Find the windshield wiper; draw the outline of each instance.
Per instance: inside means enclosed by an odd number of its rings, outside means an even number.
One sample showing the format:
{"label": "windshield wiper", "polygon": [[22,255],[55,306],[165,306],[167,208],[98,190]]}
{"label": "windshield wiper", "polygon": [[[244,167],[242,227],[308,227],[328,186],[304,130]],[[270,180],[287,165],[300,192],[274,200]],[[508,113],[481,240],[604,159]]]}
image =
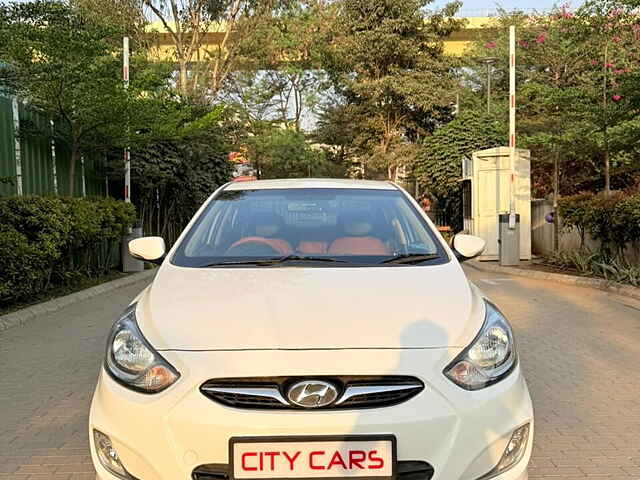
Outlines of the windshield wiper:
{"label": "windshield wiper", "polygon": [[318,262],[341,263],[352,263],[345,260],[342,260],[331,257],[315,256],[301,256],[293,254],[279,258],[276,263],[284,263],[288,261],[303,261]]}
{"label": "windshield wiper", "polygon": [[425,254],[409,253],[407,254],[400,254],[393,257],[389,259],[382,261],[381,264],[414,264],[430,260],[433,260],[441,258],[441,256],[436,254]]}
{"label": "windshield wiper", "polygon": [[301,256],[292,254],[281,257],[262,259],[252,259],[232,261],[225,261],[215,262],[199,265],[198,268],[202,268],[220,266],[234,266],[239,265],[262,266],[271,266],[285,263],[290,261],[299,262],[316,262],[339,263],[351,263],[345,260],[341,260],[330,257],[314,256]]}

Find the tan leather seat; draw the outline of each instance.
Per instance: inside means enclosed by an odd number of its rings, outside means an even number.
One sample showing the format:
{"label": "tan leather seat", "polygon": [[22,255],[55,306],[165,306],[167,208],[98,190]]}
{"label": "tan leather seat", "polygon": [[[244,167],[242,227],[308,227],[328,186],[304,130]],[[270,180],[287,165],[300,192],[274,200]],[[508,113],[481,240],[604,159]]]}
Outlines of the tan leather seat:
{"label": "tan leather seat", "polygon": [[328,253],[338,255],[386,255],[390,254],[388,247],[381,241],[374,237],[366,236],[368,237],[342,237],[335,240],[330,247]]}
{"label": "tan leather seat", "polygon": [[319,254],[326,254],[328,249],[328,243],[321,241],[302,241],[298,244],[297,251],[304,254],[316,255]]}
{"label": "tan leather seat", "polygon": [[341,217],[339,223],[342,230],[345,235],[335,240],[328,249],[328,254],[343,255],[386,255],[390,254],[389,247],[378,238],[370,234],[373,228],[373,219],[369,212],[354,212],[345,214]]}

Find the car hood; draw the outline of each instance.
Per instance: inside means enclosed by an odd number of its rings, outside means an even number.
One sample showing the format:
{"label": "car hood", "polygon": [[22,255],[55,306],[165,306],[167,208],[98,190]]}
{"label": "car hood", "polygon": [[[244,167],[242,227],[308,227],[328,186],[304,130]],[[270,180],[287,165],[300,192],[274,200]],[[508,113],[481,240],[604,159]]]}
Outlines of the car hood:
{"label": "car hood", "polygon": [[177,267],[165,261],[152,284],[138,299],[137,316],[140,329],[157,350],[207,350],[421,348],[463,347],[470,343],[482,325],[484,314],[484,304],[478,290],[469,283],[457,262],[453,261],[443,265],[430,266],[345,267],[331,268],[322,267],[194,268]]}

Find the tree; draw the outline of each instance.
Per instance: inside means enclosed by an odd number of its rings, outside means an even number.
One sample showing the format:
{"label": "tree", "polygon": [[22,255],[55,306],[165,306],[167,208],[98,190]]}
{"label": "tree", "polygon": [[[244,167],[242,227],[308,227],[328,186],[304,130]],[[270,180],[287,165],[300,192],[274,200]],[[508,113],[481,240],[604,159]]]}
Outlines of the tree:
{"label": "tree", "polygon": [[82,16],[77,9],[64,3],[52,1],[34,1],[36,2],[0,5],[0,58],[3,62],[0,71],[0,86],[20,96],[64,126],[60,140],[69,142],[71,153],[69,193],[73,194],[75,169],[81,154],[92,146],[91,139],[101,128],[116,124],[122,125],[127,113],[129,102],[121,81],[119,58],[114,56],[108,40],[116,31],[110,26],[98,24]]}
{"label": "tree", "polygon": [[333,165],[325,159],[323,152],[312,148],[307,142],[303,134],[292,130],[274,128],[270,128],[255,136],[251,137],[247,140],[248,158],[256,169],[261,179],[319,177],[333,176]]}
{"label": "tree", "polygon": [[[226,160],[230,148],[227,131],[219,124],[227,124],[225,108],[201,109],[192,106],[179,104],[175,108],[183,123],[167,131],[150,132],[145,140],[133,148],[132,155],[135,160],[132,164],[132,181],[135,191],[139,214],[146,232],[152,232],[165,238],[169,244],[173,243],[199,207],[217,187],[227,182],[230,177],[230,163]],[[121,178],[120,170],[122,162],[116,161],[113,166],[118,178]]]}
{"label": "tree", "polygon": [[245,58],[243,75],[251,74],[258,78],[266,90],[274,93],[272,99],[275,109],[273,118],[289,128],[300,131],[303,114],[312,112],[318,103],[326,79],[323,71],[324,63],[324,53],[334,19],[333,9],[323,1],[304,0],[285,3],[270,22],[265,22],[241,43],[241,54]]}
{"label": "tree", "polygon": [[494,57],[493,84],[494,109],[505,116],[508,103],[508,25],[516,24],[518,37],[518,136],[522,145],[533,150],[532,176],[534,192],[542,196],[553,190],[556,197],[562,192],[570,194],[585,189],[610,188],[611,180],[609,165],[612,160],[615,167],[614,183],[618,189],[632,184],[630,159],[638,153],[638,91],[638,43],[636,39],[640,26],[629,8],[616,1],[595,0],[587,3],[572,12],[565,7],[558,8],[548,14],[529,17],[518,13],[503,13],[495,26],[479,39],[469,56],[467,64],[473,73],[466,81],[474,87],[483,86],[486,68],[481,61],[487,57]]}
{"label": "tree", "polygon": [[438,203],[438,209],[445,213],[455,231],[461,229],[461,186],[460,182],[462,159],[471,157],[474,151],[500,146],[506,137],[507,133],[505,124],[494,116],[490,116],[472,111],[467,111],[462,113],[452,121],[436,129],[431,136],[426,137],[418,155],[413,173],[424,190],[434,197]]}
{"label": "tree", "polygon": [[587,138],[595,140],[594,149],[599,150],[603,167],[604,187],[605,195],[611,191],[611,158],[613,154],[628,150],[630,145],[625,142],[621,144],[617,137],[621,134],[634,138],[633,146],[640,140],[640,124],[638,120],[640,97],[637,86],[640,79],[640,19],[635,9],[624,3],[613,0],[593,0],[586,3],[577,10],[576,17],[578,22],[576,36],[585,47],[584,53],[590,57],[589,68],[585,69],[580,78],[584,94],[577,106],[580,113],[595,127]]}
{"label": "tree", "polygon": [[[143,7],[143,0],[70,0],[71,6],[76,8],[83,16],[93,23],[113,26],[119,31],[133,38],[135,44],[141,44],[144,39],[145,28],[148,24],[148,20],[144,14]],[[113,38],[115,44],[121,45],[121,38]]]}
{"label": "tree", "polygon": [[[263,22],[269,21],[281,0],[167,0],[142,0],[171,36],[179,73],[178,84],[181,95],[198,97],[201,101],[206,97],[215,98],[229,74],[239,67],[242,59],[240,52],[242,43],[256,31]],[[209,45],[206,40],[212,37],[216,38],[216,45]]]}
{"label": "tree", "polygon": [[436,14],[425,15],[428,0],[411,0],[400,2],[389,0],[373,2],[366,0],[343,0],[336,5],[338,9],[334,35],[329,47],[329,70],[334,80],[336,87],[361,123],[361,132],[356,140],[362,153],[375,154],[386,166],[388,178],[394,179],[399,165],[391,161],[389,156],[394,147],[427,133],[434,125],[433,119],[446,115],[449,105],[455,97],[455,85],[451,60],[443,55],[443,42],[449,34],[461,26],[461,21],[452,18],[460,4],[449,4]]}

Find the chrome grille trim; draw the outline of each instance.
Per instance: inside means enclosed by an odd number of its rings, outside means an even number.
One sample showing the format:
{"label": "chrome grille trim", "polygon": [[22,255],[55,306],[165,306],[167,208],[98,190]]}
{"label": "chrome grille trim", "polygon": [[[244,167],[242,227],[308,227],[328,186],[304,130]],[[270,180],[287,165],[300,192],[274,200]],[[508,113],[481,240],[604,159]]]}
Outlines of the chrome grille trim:
{"label": "chrome grille trim", "polygon": [[230,394],[257,397],[261,397],[276,400],[284,406],[289,406],[289,403],[281,394],[278,387],[249,387],[245,388],[241,387],[227,387],[203,386],[200,390],[207,392],[214,393]]}
{"label": "chrome grille trim", "polygon": [[409,391],[417,389],[422,389],[424,385],[417,383],[401,385],[365,385],[361,386],[357,385],[348,386],[343,394],[335,403],[335,405],[340,405],[354,397],[362,395],[365,396],[375,394],[390,392]]}
{"label": "chrome grille trim", "polygon": [[334,402],[326,406],[314,408],[311,410],[378,408],[395,405],[408,400],[424,389],[424,384],[415,377],[395,376],[372,377],[368,376],[338,376],[334,377],[288,377],[211,379],[200,387],[201,392],[210,399],[225,406],[244,409],[273,409],[310,410],[307,408],[301,407],[288,400],[287,393],[292,386],[303,380],[322,380],[333,383],[338,390],[338,397]]}

